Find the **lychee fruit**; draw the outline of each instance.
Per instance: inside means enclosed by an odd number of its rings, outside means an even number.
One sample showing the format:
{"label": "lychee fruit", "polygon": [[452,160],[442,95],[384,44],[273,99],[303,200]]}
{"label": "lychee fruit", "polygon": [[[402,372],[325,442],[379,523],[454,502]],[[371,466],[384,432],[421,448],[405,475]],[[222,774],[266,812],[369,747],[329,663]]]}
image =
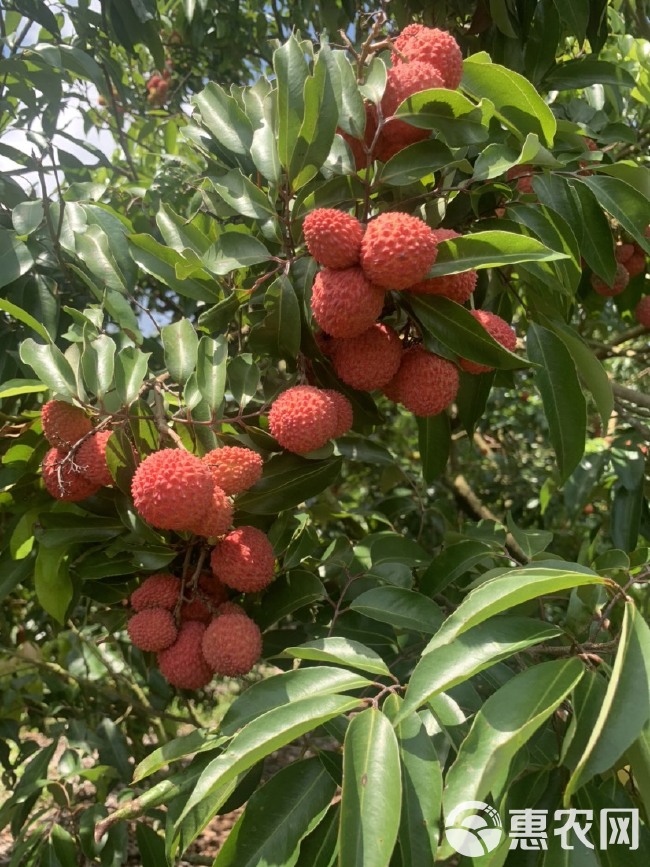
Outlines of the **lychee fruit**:
{"label": "lychee fruit", "polygon": [[386,325],[377,323],[358,337],[336,341],[333,358],[335,370],[340,379],[353,388],[368,391],[374,390],[386,385],[395,374],[400,364],[402,348],[397,331]]}
{"label": "lychee fruit", "polygon": [[82,469],[85,476],[97,485],[104,486],[112,485],[113,481],[106,459],[106,447],[112,431],[98,431],[82,443],[75,455],[75,461]]}
{"label": "lychee fruit", "polygon": [[630,279],[644,272],[646,268],[646,253],[639,245],[635,244],[633,246],[634,250],[631,256],[625,261],[624,266],[628,272]]}
{"label": "lychee fruit", "polygon": [[[494,339],[508,350],[512,352],[515,350],[517,341],[515,332],[507,322],[497,315],[489,311],[483,310],[472,310],[471,314],[485,329]],[[460,363],[461,368],[467,372],[473,374],[478,374],[490,371],[495,368],[461,358]]]}
{"label": "lychee fruit", "polygon": [[157,573],[146,578],[142,584],[131,594],[130,601],[131,607],[137,612],[153,608],[162,608],[172,612],[177,602],[181,588],[181,582],[179,578],[169,573]]}
{"label": "lychee fruit", "polygon": [[[416,93],[425,90],[444,87],[444,81],[435,68],[430,64],[415,61],[396,66],[388,70],[386,87],[381,102],[382,113],[385,119],[390,119],[403,101]],[[411,144],[425,139],[430,136],[430,130],[420,128],[411,125],[402,120],[392,119],[387,121],[381,132],[381,138],[387,145],[400,143],[400,150]]]}
{"label": "lychee fruit", "polygon": [[215,617],[218,617],[227,614],[245,616],[247,616],[244,608],[240,605],[230,601],[228,601],[218,606]]}
{"label": "lychee fruit", "polygon": [[186,530],[198,525],[212,502],[214,483],[208,466],[197,457],[182,449],[169,448],[152,453],[137,468],[132,481],[131,490],[135,507],[144,520],[159,529]]}
{"label": "lychee fruit", "polygon": [[303,231],[308,251],[318,263],[330,269],[345,269],[358,264],[363,233],[363,228],[359,221],[350,214],[331,208],[318,208],[308,214],[303,222]]}
{"label": "lychee fruit", "polygon": [[620,243],[615,247],[615,256],[618,263],[625,264],[634,255],[635,249],[634,244]]}
{"label": "lychee fruit", "polygon": [[459,375],[456,366],[446,359],[427,351],[420,345],[415,345],[404,352],[399,370],[391,382],[385,387],[384,392],[393,395],[392,399],[403,404],[408,410],[421,417],[431,416],[440,413],[455,400],[459,385]]}
{"label": "lychee fruit", "polygon": [[358,266],[341,270],[324,269],[317,274],[312,289],[311,307],[315,320],[325,332],[334,337],[354,337],[366,330],[380,316],[384,302],[384,290],[373,284],[366,274]]}
{"label": "lychee fruit", "polygon": [[[375,219],[369,224],[363,239],[361,251],[361,265],[369,280],[379,286],[389,289],[405,289],[424,279],[435,261],[437,253],[437,243],[431,228],[419,218],[401,212],[386,212]],[[332,336],[357,336],[351,335],[335,334]]]}
{"label": "lychee fruit", "polygon": [[[455,274],[451,274],[427,279],[410,287],[409,291],[418,294],[440,295],[451,299],[462,305],[470,298],[476,287],[478,276],[477,271],[471,270]],[[440,228],[433,230],[437,245],[443,241],[450,240],[461,236],[458,232],[448,229]]]}
{"label": "lychee fruit", "polygon": [[41,409],[41,421],[44,436],[51,445],[67,451],[79,440],[91,431],[92,427],[91,420],[82,409],[60,400],[49,400]]}
{"label": "lychee fruit", "polygon": [[197,689],[204,687],[213,678],[213,672],[203,656],[201,647],[206,625],[196,621],[189,621],[181,624],[176,641],[170,646],[158,654],[158,665],[163,676],[176,688]]}
{"label": "lychee fruit", "polygon": [[189,601],[183,602],[180,609],[180,622],[196,621],[208,624],[212,619],[212,614],[206,603],[198,597],[195,597]]}
{"label": "lychee fruit", "polygon": [[221,676],[237,677],[249,673],[261,656],[262,642],[260,630],[256,623],[245,614],[233,613],[223,613],[212,621],[207,627],[202,640],[202,651],[205,659],[215,673]]}
{"label": "lychee fruit", "polygon": [[253,486],[262,477],[263,461],[260,455],[251,449],[235,446],[225,446],[206,453],[202,459],[209,468],[215,483],[228,495],[234,495],[242,492]]}
{"label": "lychee fruit", "polygon": [[647,328],[650,328],[650,295],[643,296],[636,306],[635,313],[636,318],[639,323]]}
{"label": "lychee fruit", "polygon": [[332,435],[332,439],[336,439],[346,434],[351,428],[353,424],[353,409],[351,403],[344,395],[337,391],[332,389],[327,389],[323,392],[330,397],[334,403],[336,412],[337,422],[337,426]]}
{"label": "lychee fruit", "polygon": [[221,536],[226,533],[232,525],[233,515],[233,507],[232,503],[221,488],[214,484],[211,501],[206,511],[198,522],[190,528],[197,535],[208,537]]}
{"label": "lychee fruit", "polygon": [[596,274],[592,274],[591,279],[591,284],[596,293],[605,297],[612,297],[617,295],[624,291],[629,282],[630,276],[625,266],[619,263],[617,265],[614,281],[611,285],[607,283]]}
{"label": "lychee fruit", "polygon": [[149,608],[132,615],[127,624],[127,632],[132,643],[141,650],[157,652],[163,650],[173,644],[177,637],[177,629],[171,612],[163,608]]}
{"label": "lychee fruit", "polygon": [[459,86],[462,76],[462,55],[459,45],[450,33],[434,28],[430,28],[417,24],[411,24],[405,28],[395,40],[394,45],[397,50],[393,54],[393,65],[397,66],[404,63],[403,56],[410,61],[417,61],[432,65],[443,79],[444,86],[450,89],[455,89]]}
{"label": "lychee fruit", "polygon": [[249,526],[243,526],[232,531],[213,549],[211,557],[211,567],[214,574],[223,584],[240,592],[254,592],[264,589],[273,579],[275,560],[273,549],[267,536],[257,528]]}
{"label": "lychee fruit", "polygon": [[211,571],[205,570],[200,574],[198,585],[200,590],[209,600],[213,606],[217,607],[227,602],[229,598],[229,592],[227,587],[213,575]]}
{"label": "lychee fruit", "polygon": [[534,193],[531,174],[534,170],[533,165],[519,165],[511,167],[507,172],[506,177],[508,181],[516,180],[516,187],[519,192],[524,195],[530,195]]}
{"label": "lychee fruit", "polygon": [[48,493],[54,498],[68,502],[77,502],[85,499],[98,491],[100,486],[90,480],[77,469],[77,465],[72,460],[66,460],[67,451],[56,447],[49,449],[43,460],[42,467],[43,480]]}
{"label": "lychee fruit", "polygon": [[284,392],[274,401],[268,414],[269,429],[272,435],[284,449],[297,454],[305,454],[322,447],[333,437],[339,423],[336,406],[331,396],[324,391],[313,386],[303,385],[290,388]]}

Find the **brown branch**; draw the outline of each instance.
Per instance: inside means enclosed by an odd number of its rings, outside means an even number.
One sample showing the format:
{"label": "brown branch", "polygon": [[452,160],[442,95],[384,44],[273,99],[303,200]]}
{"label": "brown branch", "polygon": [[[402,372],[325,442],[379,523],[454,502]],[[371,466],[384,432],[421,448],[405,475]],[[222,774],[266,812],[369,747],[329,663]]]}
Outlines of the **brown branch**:
{"label": "brown branch", "polygon": [[650,395],[618,384],[619,383],[612,382],[612,388],[615,396],[628,403],[630,403],[643,408],[650,409]]}

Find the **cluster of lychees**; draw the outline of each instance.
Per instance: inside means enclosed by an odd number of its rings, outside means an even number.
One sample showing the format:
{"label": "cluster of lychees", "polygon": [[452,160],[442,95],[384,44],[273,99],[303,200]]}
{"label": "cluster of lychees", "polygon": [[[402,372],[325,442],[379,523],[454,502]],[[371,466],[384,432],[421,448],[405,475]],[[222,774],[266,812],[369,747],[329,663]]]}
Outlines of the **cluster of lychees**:
{"label": "cluster of lychees", "polygon": [[[323,352],[330,357],[338,377],[352,388],[368,391],[382,389],[386,395],[420,417],[439,414],[454,401],[459,387],[458,368],[454,363],[425,349],[420,343],[407,344],[391,326],[378,320],[383,311],[386,291],[391,289],[422,295],[441,295],[463,305],[468,301],[475,289],[478,275],[473,271],[432,278],[426,277],[437,256],[439,243],[460,236],[452,230],[431,228],[418,217],[396,212],[382,213],[365,227],[352,215],[333,209],[316,209],[305,217],[303,228],[307,249],[322,268],[315,278],[311,302],[313,317],[323,333],[317,336]],[[503,319],[487,311],[471,311],[473,315],[492,337],[511,351],[516,347],[516,334]],[[461,367],[469,373],[481,373],[491,368],[462,359]]]}
{"label": "cluster of lychees", "polygon": [[339,130],[351,149],[357,169],[362,169],[375,159],[386,161],[406,147],[429,137],[429,131],[412,126],[396,118],[395,113],[400,104],[416,93],[433,88],[457,89],[462,78],[462,54],[456,41],[448,32],[412,23],[394,40],[392,55],[393,66],[388,70],[385,90],[378,110],[374,104],[366,103],[366,121],[363,141]]}

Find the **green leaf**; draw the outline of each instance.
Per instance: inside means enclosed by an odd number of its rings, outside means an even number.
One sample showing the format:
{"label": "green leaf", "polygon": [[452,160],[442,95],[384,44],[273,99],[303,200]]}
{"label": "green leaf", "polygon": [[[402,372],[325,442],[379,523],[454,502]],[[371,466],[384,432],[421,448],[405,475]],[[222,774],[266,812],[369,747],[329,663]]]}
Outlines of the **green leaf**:
{"label": "green leaf", "polygon": [[456,400],[458,414],[463,426],[469,435],[473,437],[474,431],[479,420],[485,415],[487,404],[495,378],[495,371],[475,375],[460,371],[460,385]]}
{"label": "green leaf", "polygon": [[215,339],[203,336],[198,343],[198,357],[196,371],[198,388],[203,398],[213,412],[217,410],[221,404],[224,396],[226,381],[226,368],[228,356],[228,346],[226,338],[222,337]]}
{"label": "green leaf", "polygon": [[268,221],[276,222],[278,213],[267,195],[237,168],[217,178],[209,178],[210,185],[228,205],[238,213],[264,223]]}
{"label": "green leaf", "polygon": [[218,737],[208,734],[204,729],[197,729],[186,735],[175,738],[165,743],[156,749],[137,765],[133,773],[133,783],[140,782],[168,765],[199,753],[217,749],[228,741],[228,737]]}
{"label": "green leaf", "polygon": [[116,347],[115,342],[107,334],[102,334],[89,340],[84,334],[84,347],[81,357],[81,363],[85,385],[90,393],[102,398],[109,391],[113,384]]}
{"label": "green leaf", "polygon": [[264,304],[267,314],[264,320],[252,330],[249,342],[252,350],[272,357],[292,359],[296,357],[300,349],[301,328],[300,319],[300,307],[293,286],[285,274],[273,281],[266,291],[264,298]]}
{"label": "green leaf", "polygon": [[277,82],[277,102],[278,122],[277,137],[280,162],[287,171],[290,167],[293,150],[298,137],[304,114],[304,89],[309,73],[303,50],[296,36],[292,34],[288,41],[273,53],[273,65]]}
{"label": "green leaf", "polygon": [[509,615],[493,617],[458,636],[451,642],[436,648],[422,657],[411,675],[403,707],[396,719],[401,720],[434,697],[473,677],[485,669],[531,646],[556,639],[562,634],[557,626],[533,619]]}
{"label": "green leaf", "polygon": [[329,51],[325,56],[329,63],[331,72],[334,82],[334,94],[338,107],[338,125],[343,131],[356,137],[362,137],[365,130],[366,116],[363,98],[360,92],[356,76],[356,72],[346,52],[342,50]]}
{"label": "green leaf", "polygon": [[181,255],[170,248],[158,242],[148,234],[138,234],[129,236],[129,242],[133,259],[145,272],[161,282],[182,296],[205,302],[213,303],[219,300],[218,287],[213,285],[190,278],[180,279],[176,276],[176,265],[183,262]]}
{"label": "green leaf", "polygon": [[49,343],[50,337],[45,327],[29,313],[11,302],[5,299],[0,298],[0,309],[15,319],[26,325],[38,334]]}
{"label": "green leaf", "polygon": [[105,231],[98,225],[88,225],[85,232],[75,234],[75,245],[77,253],[92,274],[96,276],[103,285],[124,295],[127,290],[127,282],[114,256],[110,241]]}
{"label": "green leaf", "polygon": [[405,186],[409,184],[421,182],[422,178],[455,162],[452,152],[442,141],[436,139],[418,142],[403,149],[384,164],[379,173],[378,182],[392,186]]}
{"label": "green leaf", "polygon": [[458,352],[462,346],[463,357],[479,363],[502,369],[514,369],[527,366],[527,361],[510,352],[494,339],[466,308],[447,298],[440,296],[413,296],[408,303],[423,328],[453,352]]}
{"label": "green leaf", "polygon": [[150,827],[140,822],[136,826],[136,840],[142,867],[159,867],[166,863],[164,838]]}
{"label": "green leaf", "polygon": [[547,207],[538,203],[534,206],[521,204],[508,208],[508,215],[529,228],[541,241],[552,249],[564,252],[570,258],[542,266],[550,271],[550,277],[557,276],[559,290],[563,292],[569,291],[574,293],[580,282],[582,274],[580,264],[580,249],[576,236],[571,227],[561,215]]}
{"label": "green leaf", "polygon": [[38,393],[48,390],[48,386],[39,382],[38,380],[22,379],[12,379],[0,384],[0,399],[18,396],[23,394]]}
{"label": "green leaf", "polygon": [[603,175],[577,176],[576,181],[587,186],[594,194],[601,205],[635,240],[646,252],[650,255],[650,242],[645,235],[645,230],[648,224],[648,216],[650,212],[650,202],[641,192],[619,178]]}
{"label": "green leaf", "polygon": [[339,477],[342,461],[341,457],[328,460],[308,460],[295,455],[284,454],[273,457],[265,463],[263,478],[246,492],[238,497],[237,503],[240,510],[253,514],[276,514],[287,509],[291,509],[329,487]]}
{"label": "green leaf", "polygon": [[382,658],[372,650],[359,642],[350,639],[339,637],[331,637],[307,642],[299,646],[286,648],[284,653],[293,658],[328,662],[380,675],[388,675],[389,671]]}
{"label": "green leaf", "polygon": [[234,98],[226,93],[222,87],[214,82],[210,82],[204,90],[194,97],[194,102],[200,113],[203,123],[214,138],[229,154],[233,154],[241,165],[247,170],[251,168],[250,157],[250,152],[253,139],[253,130],[249,120]]}
{"label": "green leaf", "polygon": [[195,369],[197,362],[198,342],[198,336],[191,322],[187,319],[183,318],[163,327],[161,331],[161,337],[164,350],[165,364],[173,381],[177,383],[184,384]]}
{"label": "green leaf", "polygon": [[117,393],[123,406],[127,406],[134,401],[137,397],[148,370],[148,359],[152,353],[144,353],[135,347],[127,347],[119,351],[115,360],[115,384]]}
{"label": "green leaf", "polygon": [[214,274],[222,276],[242,267],[249,267],[269,260],[271,256],[264,244],[253,236],[232,230],[224,232],[207,252],[202,260],[207,270]]}
{"label": "green leaf", "polygon": [[528,133],[535,133],[547,147],[552,147],[557,126],[554,115],[530,81],[517,73],[497,64],[485,62],[479,55],[466,60],[463,65],[462,89],[476,97],[490,100],[494,106],[497,117],[504,123],[517,138],[523,141]]}
{"label": "green leaf", "polygon": [[644,726],[643,731],[634,743],[627,749],[626,758],[631,767],[635,785],[641,796],[645,808],[646,816],[650,816],[650,722]]}
{"label": "green leaf", "polygon": [[546,550],[553,540],[553,532],[539,529],[531,528],[524,529],[518,526],[515,522],[510,511],[507,512],[507,526],[509,531],[516,542],[523,551],[527,558],[531,559],[536,555]]}
{"label": "green leaf", "polygon": [[498,230],[473,233],[439,243],[436,261],[428,273],[428,277],[434,277],[476,269],[476,270],[526,262],[548,262],[567,258],[567,254],[552,250],[537,240],[524,235]]}
{"label": "green leaf", "polygon": [[65,623],[65,616],[73,596],[73,588],[68,566],[68,557],[71,545],[75,542],[73,535],[69,542],[61,547],[51,548],[39,546],[34,566],[34,578],[36,595],[39,603],[48,614],[61,624]]}
{"label": "green leaf", "polygon": [[346,732],[343,759],[343,782],[341,800],[341,817],[339,833],[339,867],[388,867],[398,834],[400,818],[401,784],[399,750],[395,733],[387,717],[375,708],[369,708],[353,718]]}
{"label": "green leaf", "polygon": [[557,708],[579,681],[584,671],[582,663],[575,658],[541,663],[517,674],[487,699],[475,717],[469,733],[461,745],[455,760],[447,773],[443,801],[444,813],[448,820],[453,810],[465,801],[481,800],[491,791],[494,795],[501,790],[507,778],[509,767],[516,754]]}
{"label": "green leaf", "polygon": [[[616,88],[632,88],[636,85],[632,75],[620,65],[602,60],[587,57],[559,63],[547,74],[543,82],[545,90],[555,90],[559,91],[576,90],[589,87],[594,84],[610,85]],[[570,9],[575,3],[563,4],[564,9]]]}
{"label": "green leaf", "polygon": [[425,481],[430,483],[442,475],[447,465],[451,446],[451,429],[449,416],[443,412],[435,416],[423,418],[417,417],[418,435],[418,443],[422,466],[422,471]]}
{"label": "green leaf", "polygon": [[590,0],[574,0],[570,3],[566,3],[561,0],[553,0],[562,19],[568,27],[571,34],[575,36],[580,43],[585,39],[587,26],[589,21],[589,11]]}
{"label": "green leaf", "polygon": [[77,392],[77,385],[75,375],[70,364],[61,351],[54,344],[38,344],[31,337],[21,344],[19,352],[21,360],[33,368],[38,378],[43,382],[53,391],[63,396],[75,396]]}
{"label": "green leaf", "polygon": [[611,507],[610,520],[610,533],[614,546],[629,552],[634,551],[637,546],[643,514],[644,504],[644,485],[640,483],[635,489],[629,489],[622,485],[617,485],[615,489]]}
{"label": "green leaf", "polygon": [[30,270],[34,261],[32,255],[27,246],[12,233],[4,229],[0,229],[0,288],[11,283]]}
{"label": "green leaf", "polygon": [[453,544],[446,546],[442,552],[433,558],[420,579],[420,589],[430,596],[440,592],[447,586],[470,571],[474,566],[488,558],[492,557],[496,554],[490,546],[482,542],[470,539],[464,539]]}
{"label": "green leaf", "polygon": [[608,580],[594,573],[567,571],[563,568],[543,568],[535,566],[516,569],[488,580],[469,593],[458,607],[447,619],[425,649],[425,654],[442,645],[448,644],[458,636],[487,619],[508,609],[543,595],[554,594],[570,588],[594,584],[608,584]]}
{"label": "green leaf", "polygon": [[44,207],[41,200],[22,202],[13,209],[12,214],[12,223],[15,230],[19,235],[28,235],[35,231],[43,221],[44,215]]}
{"label": "green leaf", "polygon": [[367,591],[356,597],[348,607],[372,619],[387,623],[396,628],[412,630],[430,635],[437,631],[443,621],[443,613],[439,606],[426,596],[410,590],[397,587],[379,587]]}
{"label": "green leaf", "polygon": [[357,707],[359,703],[357,699],[336,695],[327,695],[300,699],[288,705],[273,709],[252,721],[234,737],[225,752],[209,763],[200,776],[176,824],[176,829],[181,828],[186,817],[190,815],[195,807],[206,801],[210,804],[209,815],[202,814],[201,827],[194,827],[187,836],[194,839],[228,797],[227,784],[266,756],[324,723]]}
{"label": "green leaf", "polygon": [[246,406],[256,394],[260,383],[261,373],[259,367],[253,360],[252,353],[241,353],[229,361],[227,371],[229,388],[236,403],[242,407]]}
{"label": "green leaf", "polygon": [[650,716],[650,630],[632,601],[626,602],[623,623],[616,655],[607,690],[596,721],[590,731],[588,740],[564,791],[564,802],[567,806],[575,792],[595,776],[604,773],[614,766],[622,754],[639,738]]}
{"label": "green leaf", "polygon": [[273,91],[265,99],[263,103],[263,114],[260,125],[254,131],[251,149],[251,156],[258,171],[272,184],[279,185],[282,177],[282,169],[279,156],[277,139],[275,131],[276,127],[276,105],[275,98],[277,92]]}
{"label": "green leaf", "polygon": [[527,335],[527,348],[530,359],[540,366],[535,372],[535,381],[542,397],[545,415],[548,422],[551,441],[555,452],[561,481],[566,481],[582,458],[585,449],[587,420],[586,403],[571,355],[564,343],[552,332],[532,322]]}
{"label": "green leaf", "polygon": [[210,240],[200,229],[177,214],[164,202],[156,215],[156,222],[167,245],[180,254],[186,249],[190,249],[200,256],[206,252],[210,245]]}
{"label": "green leaf", "polygon": [[324,818],[311,834],[303,840],[300,853],[301,857],[301,862],[310,867],[333,867],[338,853],[338,830],[340,819],[340,804],[333,804],[328,811]]}
{"label": "green leaf", "polygon": [[291,570],[274,581],[270,587],[265,591],[263,609],[256,614],[256,621],[263,630],[297,610],[325,598],[327,594],[321,580],[316,576],[305,570]]}
{"label": "green leaf", "polygon": [[301,841],[319,822],[327,810],[336,791],[336,784],[317,757],[296,762],[282,769],[252,795],[246,806],[245,810],[229,833],[214,862],[214,867],[258,867],[263,864],[293,867],[298,862]]}
{"label": "green leaf", "polygon": [[437,130],[449,147],[465,147],[472,144],[479,144],[487,139],[489,132],[489,123],[493,113],[493,107],[490,103],[482,102],[477,106],[458,91],[445,89],[429,89],[415,94],[403,102],[396,110],[395,117],[419,128]]}

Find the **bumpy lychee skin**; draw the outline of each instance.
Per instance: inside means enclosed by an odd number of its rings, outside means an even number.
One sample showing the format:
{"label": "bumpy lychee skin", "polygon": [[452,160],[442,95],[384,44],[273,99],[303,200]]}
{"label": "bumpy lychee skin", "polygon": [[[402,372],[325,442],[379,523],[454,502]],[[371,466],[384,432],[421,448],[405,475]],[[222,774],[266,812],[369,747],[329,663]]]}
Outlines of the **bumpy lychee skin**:
{"label": "bumpy lychee skin", "polygon": [[[418,294],[440,295],[448,298],[460,304],[465,304],[470,298],[476,287],[478,276],[477,271],[465,271],[465,272],[427,279],[410,287],[409,291]],[[433,231],[437,244],[444,241],[460,237],[462,236],[453,230],[440,228]]]}
{"label": "bumpy lychee skin", "polygon": [[293,386],[281,394],[274,402],[268,414],[269,429],[272,435],[284,449],[297,454],[306,454],[322,447],[331,439],[338,428],[338,417],[336,407],[330,395],[314,386]]}
{"label": "bumpy lychee skin", "polygon": [[332,439],[336,439],[346,434],[352,428],[353,422],[353,409],[349,400],[342,394],[335,390],[328,389],[324,391],[333,401],[335,406],[337,419],[337,426],[332,435]]}
{"label": "bumpy lychee skin", "polygon": [[137,613],[130,618],[127,625],[127,632],[132,643],[141,650],[155,652],[161,651],[173,644],[177,637],[177,629],[171,612],[163,608],[150,608]]}
{"label": "bumpy lychee skin", "polygon": [[507,172],[506,177],[508,181],[516,180],[516,187],[519,192],[524,195],[530,195],[535,193],[532,184],[532,177],[530,176],[534,169],[532,165],[525,164],[511,167]]}
{"label": "bumpy lychee skin", "polygon": [[177,602],[181,587],[180,579],[170,573],[157,573],[146,578],[144,582],[131,594],[130,601],[131,607],[137,612],[153,608],[162,608],[169,611],[173,610]]}
{"label": "bumpy lychee skin", "polygon": [[[428,64],[417,61],[402,64],[388,70],[386,87],[382,99],[381,105],[384,118],[391,118],[401,103],[414,94],[427,89],[444,87],[444,81],[434,67]],[[381,138],[386,145],[399,143],[401,149],[411,144],[428,138],[430,134],[429,130],[412,126],[404,121],[393,119],[382,129]]]}
{"label": "bumpy lychee skin", "polygon": [[647,328],[650,328],[650,295],[645,295],[638,303],[635,309],[635,315],[638,322]]}
{"label": "bumpy lychee skin", "polygon": [[366,330],[380,316],[384,302],[384,290],[373,284],[359,267],[340,270],[324,269],[316,275],[312,290],[311,307],[316,322],[325,332],[334,337],[354,337]]}
{"label": "bumpy lychee skin", "polygon": [[162,449],[150,455],[138,466],[132,481],[131,490],[136,509],[146,521],[156,528],[172,530],[186,530],[199,523],[212,501],[214,485],[209,468],[197,457],[182,449]]}
{"label": "bumpy lychee skin", "polygon": [[84,475],[91,481],[100,486],[107,486],[112,484],[113,480],[106,461],[106,447],[112,431],[99,431],[82,443],[75,455],[75,461],[83,470]]}
{"label": "bumpy lychee skin", "polygon": [[44,404],[41,413],[41,418],[43,433],[50,445],[66,450],[66,451],[92,429],[91,419],[81,409],[63,401],[52,400]]}
{"label": "bumpy lychee skin", "polygon": [[243,607],[236,603],[228,601],[218,606],[215,616],[218,617],[227,614],[247,617],[246,613]]}
{"label": "bumpy lychee skin", "polygon": [[616,246],[615,255],[617,262],[624,264],[634,255],[635,249],[634,244],[625,244],[621,243]]}
{"label": "bumpy lychee skin", "polygon": [[261,634],[258,626],[246,615],[235,613],[224,613],[209,624],[204,634],[202,642],[202,651],[205,659],[215,673],[222,676],[236,677],[249,673],[261,656],[262,644]]}
{"label": "bumpy lychee skin", "polygon": [[370,391],[383,387],[396,373],[401,361],[402,347],[397,331],[388,326],[377,323],[357,338],[336,341],[333,359],[335,370],[341,380],[355,389]]}
{"label": "bumpy lychee skin", "polygon": [[170,646],[159,653],[157,658],[160,670],[164,677],[175,687],[187,689],[199,689],[207,685],[213,676],[213,672],[203,656],[201,647],[206,625],[196,621],[189,621],[181,624],[176,641]]}
{"label": "bumpy lychee skin", "polygon": [[330,208],[319,208],[309,213],[304,220],[303,229],[306,245],[311,255],[319,264],[332,269],[344,269],[358,264],[363,231],[362,226],[357,219],[349,214]]}
{"label": "bumpy lychee skin", "polygon": [[614,297],[624,291],[628,284],[630,277],[629,273],[624,265],[618,263],[613,284],[609,285],[596,274],[592,274],[591,281],[591,285],[596,293],[604,297]]}
{"label": "bumpy lychee skin", "polygon": [[48,492],[54,498],[68,502],[78,502],[83,500],[95,493],[99,490],[99,486],[90,480],[83,474],[76,469],[76,464],[70,461],[65,461],[67,451],[55,447],[47,451],[42,464],[43,481]]}
{"label": "bumpy lychee skin", "polygon": [[264,589],[273,579],[275,560],[273,549],[267,536],[259,529],[249,526],[244,526],[233,530],[214,548],[211,557],[211,565],[214,575],[224,584],[240,592],[254,592]]}
{"label": "bumpy lychee skin", "polygon": [[409,410],[419,417],[433,416],[441,412],[455,400],[459,385],[459,375],[456,366],[448,360],[427,351],[422,346],[417,345],[405,351],[397,374],[384,390],[393,396]]}
{"label": "bumpy lychee skin", "polygon": [[207,624],[212,620],[212,614],[207,604],[201,598],[196,597],[191,600],[183,603],[180,609],[180,622],[196,621]]}
{"label": "bumpy lychee skin", "polygon": [[[481,310],[475,310],[470,313],[485,329],[495,340],[511,352],[515,350],[516,346],[516,334],[509,324],[503,319],[497,315],[489,311]],[[467,372],[473,374],[479,374],[493,370],[494,368],[461,358],[460,363],[461,368]]]}
{"label": "bumpy lychee skin", "polygon": [[[437,244],[434,234],[428,225],[418,218],[404,213],[388,212],[379,216],[369,224],[363,239],[361,253],[361,265],[368,278],[377,285],[389,289],[405,289],[424,279],[435,260],[437,253]],[[354,335],[333,335],[337,336],[356,336]]]}
{"label": "bumpy lychee skin", "polygon": [[198,585],[200,590],[209,600],[213,607],[217,607],[228,601],[229,597],[229,592],[227,587],[213,575],[212,571],[206,570],[200,574]]}
{"label": "bumpy lychee skin", "polygon": [[394,67],[404,63],[403,56],[410,61],[420,61],[431,65],[436,68],[443,80],[444,86],[450,89],[455,89],[459,86],[462,76],[462,54],[458,44],[451,34],[445,31],[416,24],[412,24],[405,28],[395,41],[395,47],[399,53],[394,52],[393,57]]}
{"label": "bumpy lychee skin", "polygon": [[228,495],[234,495],[242,492],[253,486],[262,477],[263,461],[260,455],[251,449],[234,446],[226,446],[208,452],[202,459],[211,471],[214,482]]}
{"label": "bumpy lychee skin", "polygon": [[233,515],[233,504],[221,488],[215,485],[213,489],[211,501],[206,511],[198,522],[190,528],[197,535],[208,537],[216,537],[224,535],[232,525]]}
{"label": "bumpy lychee skin", "polygon": [[644,272],[646,268],[646,255],[643,249],[635,244],[634,247],[634,252],[624,264],[625,268],[628,272],[630,279]]}

